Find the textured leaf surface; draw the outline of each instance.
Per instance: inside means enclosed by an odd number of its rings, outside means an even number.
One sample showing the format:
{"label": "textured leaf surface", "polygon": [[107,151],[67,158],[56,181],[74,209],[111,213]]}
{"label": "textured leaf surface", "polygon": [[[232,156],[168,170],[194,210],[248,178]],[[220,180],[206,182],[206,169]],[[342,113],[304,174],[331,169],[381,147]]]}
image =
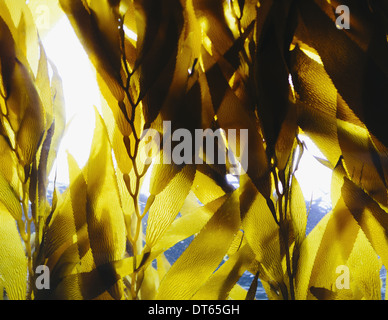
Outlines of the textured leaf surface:
{"label": "textured leaf surface", "polygon": [[175,299],[179,300],[186,299],[190,299],[195,293],[206,281],[211,275],[217,267],[226,253],[239,227],[240,223],[237,194],[235,191],[230,197],[218,210],[188,247],[173,265],[161,282],[156,299]]}
{"label": "textured leaf surface", "polygon": [[0,274],[2,281],[2,283],[10,300],[24,300],[26,297],[27,285],[26,287],[27,271],[27,261],[19,234],[14,219],[4,208],[0,206],[0,243],[2,244],[2,248],[0,252]]}

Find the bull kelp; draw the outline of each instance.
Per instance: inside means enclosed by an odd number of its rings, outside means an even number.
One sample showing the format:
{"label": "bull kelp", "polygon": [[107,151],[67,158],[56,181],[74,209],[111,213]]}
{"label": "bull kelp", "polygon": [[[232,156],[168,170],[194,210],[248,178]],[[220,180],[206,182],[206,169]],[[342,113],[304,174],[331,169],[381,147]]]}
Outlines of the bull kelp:
{"label": "bull kelp", "polygon": [[[269,299],[382,299],[380,269],[388,267],[388,135],[384,117],[388,102],[388,1],[264,0],[69,0],[47,1],[0,0],[0,299],[113,299],[118,300],[187,299],[255,299],[258,283],[262,284]],[[62,193],[55,186],[52,199],[48,197],[49,174],[54,170],[59,147],[66,128],[64,96],[60,74],[47,56],[41,38],[42,12],[52,12],[53,23],[63,15],[69,20],[94,69],[103,109],[95,112],[95,128],[89,159],[84,167],[80,167],[72,155],[68,154],[70,184]],[[310,232],[305,232],[309,211],[296,175],[306,148],[302,136],[310,138],[325,156],[318,160],[332,171],[331,209]],[[187,247],[174,262],[166,257],[166,251],[185,240]],[[239,280],[246,273],[252,274],[250,288],[242,287]],[[149,175],[150,179],[145,204],[141,206],[142,188]],[[231,185],[228,178],[232,173],[239,183]]]}

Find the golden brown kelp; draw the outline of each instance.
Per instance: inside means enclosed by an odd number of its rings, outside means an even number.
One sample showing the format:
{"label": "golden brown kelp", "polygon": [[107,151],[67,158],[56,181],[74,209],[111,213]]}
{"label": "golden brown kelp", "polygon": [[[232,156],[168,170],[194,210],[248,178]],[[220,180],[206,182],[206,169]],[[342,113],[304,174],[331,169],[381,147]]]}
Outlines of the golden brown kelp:
{"label": "golden brown kelp", "polygon": [[[57,73],[50,82],[44,50],[37,41],[25,40],[22,28],[33,20],[22,1],[10,11],[5,4],[0,6],[0,53],[2,88],[1,161],[0,170],[2,236],[0,259],[13,266],[11,270],[0,263],[0,281],[10,298],[75,299],[254,299],[259,278],[269,299],[381,299],[380,268],[387,265],[387,138],[382,113],[387,104],[387,2],[306,0],[282,1],[116,0],[59,0],[61,7],[67,16],[95,69],[102,99],[102,115],[96,113],[96,126],[89,162],[81,169],[69,154],[70,186],[63,195],[55,193],[52,205],[46,202],[47,174],[51,168],[63,126],[59,103],[60,91]],[[308,209],[296,176],[305,147],[298,136],[303,134],[312,139],[328,160],[318,159],[333,171],[331,191],[332,210],[306,235]],[[231,186],[225,178],[234,166],[231,162],[206,162],[214,156],[206,149],[200,157],[191,148],[187,162],[175,163],[169,149],[180,145],[176,139],[169,148],[166,142],[177,129],[185,129],[193,138],[197,130],[235,129],[237,138],[221,133],[219,137],[228,152],[240,158],[247,154],[248,165],[240,175],[238,186]],[[50,290],[40,290],[34,287],[34,268],[44,264],[50,269]],[[166,251],[187,238],[189,245],[172,265],[165,255]],[[337,22],[339,4],[350,8],[350,29],[341,29]],[[140,207],[140,193],[148,170],[152,170],[145,210]],[[237,282],[246,271],[255,276],[248,291]],[[153,165],[144,161],[150,139],[154,139]],[[29,226],[36,225],[33,251]],[[169,121],[171,132],[165,132],[165,121]],[[248,129],[247,139],[242,139],[242,129]],[[27,288],[24,280],[28,271],[30,278]],[[341,271],[349,283],[342,283]]]}
{"label": "golden brown kelp", "polygon": [[46,197],[48,182],[48,176],[54,164],[60,139],[64,129],[64,114],[61,81],[53,65],[53,76],[50,81],[48,69],[49,65],[43,48],[38,39],[32,16],[24,1],[2,1],[0,5],[0,26],[1,92],[0,102],[1,108],[0,142],[1,146],[0,176],[1,186],[1,243],[0,260],[2,286],[10,299],[23,299],[33,297],[33,285],[35,273],[35,258],[45,230],[46,219],[50,214],[51,208]]}

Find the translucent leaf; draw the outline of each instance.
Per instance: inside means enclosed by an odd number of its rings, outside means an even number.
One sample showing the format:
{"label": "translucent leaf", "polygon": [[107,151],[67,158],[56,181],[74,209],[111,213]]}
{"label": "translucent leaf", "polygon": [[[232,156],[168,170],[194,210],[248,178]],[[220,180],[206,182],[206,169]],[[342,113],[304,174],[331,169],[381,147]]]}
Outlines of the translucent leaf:
{"label": "translucent leaf", "polygon": [[[117,12],[114,10],[105,2],[92,1],[89,7],[83,0],[60,0],[60,5],[68,17],[76,33],[88,54],[93,64],[104,80],[109,89],[117,101],[124,101],[124,92],[120,85],[122,81],[121,78],[121,58],[119,28],[119,22]],[[108,21],[110,25],[106,28]]]}
{"label": "translucent leaf", "polygon": [[386,44],[386,35],[378,20],[378,13],[369,10],[367,2],[355,2],[347,4],[350,12],[351,32],[345,29],[339,31],[336,27],[335,3],[302,1],[299,6],[305,29],[297,36],[316,49],[322,60],[326,70],[340,94],[354,112],[366,125],[371,132],[387,146],[388,142],[385,127],[383,110],[388,100],[387,89],[388,65],[385,58],[388,53],[388,48]]}
{"label": "translucent leaf", "polygon": [[18,160],[16,154],[12,150],[10,146],[7,142],[3,136],[0,136],[0,163],[2,164],[0,167],[1,176],[6,180],[4,183],[8,183],[18,197],[21,198],[22,192],[23,194],[22,187],[22,182],[20,181],[25,181],[24,174],[24,170],[18,164]]}
{"label": "translucent leaf", "polygon": [[206,164],[200,164],[196,166],[197,170],[193,184],[192,189],[194,193],[198,199],[202,204],[206,204],[225,195],[225,193],[231,192],[232,190],[231,186],[226,181],[224,168],[220,169],[219,166],[213,166]]}
{"label": "translucent leaf", "polygon": [[8,211],[15,220],[21,220],[22,216],[22,209],[21,205],[20,200],[15,192],[9,183],[3,176],[4,175],[0,174],[0,202]]}
{"label": "translucent leaf", "polygon": [[53,118],[53,105],[48,67],[47,57],[42,44],[40,44],[40,56],[37,74],[36,81],[36,86],[43,105],[45,109],[45,129],[48,130],[52,124]]}
{"label": "translucent leaf", "polygon": [[234,236],[240,225],[240,220],[238,206],[238,195],[235,191],[229,198],[219,209],[173,265],[162,281],[155,299],[178,299],[176,300],[190,299],[212,274],[223,258],[232,242]]}
{"label": "translucent leaf", "polygon": [[381,300],[381,283],[380,274],[381,264],[376,253],[362,230],[360,230],[352,252],[347,262],[351,279],[350,287],[355,295],[358,295],[367,300]]}
{"label": "translucent leaf", "polygon": [[376,252],[381,258],[385,266],[387,265],[388,261],[387,243],[388,239],[387,235],[388,217],[387,213],[366,193],[347,178],[345,178],[342,190],[343,196],[347,207],[367,237]]}
{"label": "translucent leaf", "polygon": [[200,232],[213,215],[223,205],[227,198],[225,194],[224,196],[217,199],[197,209],[190,213],[186,214],[181,217],[176,219],[169,227],[163,235],[157,242],[153,248],[150,260],[161,252],[165,251],[174,245]]}
{"label": "translucent leaf", "polygon": [[298,123],[302,130],[310,137],[333,166],[335,166],[341,154],[341,150],[338,142],[336,116],[337,114],[337,91],[322,65],[311,58],[297,45],[290,54],[292,62],[292,67],[291,71],[293,84],[298,95],[298,112],[299,117]]}
{"label": "translucent leaf", "polygon": [[145,100],[145,104],[144,115],[148,126],[155,120],[163,106],[165,101],[169,99],[166,105],[173,106],[179,98],[185,91],[185,85],[188,78],[187,70],[191,61],[190,53],[186,54],[178,54],[178,52],[186,49],[179,46],[179,42],[183,26],[183,9],[179,0],[161,1],[135,1],[135,5],[138,12],[136,16],[138,42],[138,56],[135,65],[139,67],[139,77],[140,89],[139,100]]}
{"label": "translucent leaf", "polygon": [[60,20],[64,13],[61,9],[59,5],[59,1],[57,0],[52,1],[42,0],[28,0],[28,6],[30,10],[38,29],[40,37],[43,38],[46,34],[50,32],[54,25]]}
{"label": "translucent leaf", "polygon": [[288,67],[286,63],[288,56],[288,49],[292,40],[295,29],[297,16],[294,11],[292,3],[285,1],[268,1],[261,4],[258,10],[257,22],[257,43],[255,71],[255,87],[257,92],[258,104],[257,111],[259,115],[267,145],[267,153],[271,159],[273,155],[275,146],[283,122],[286,117],[290,105],[289,96],[291,91],[288,79],[289,75]]}
{"label": "translucent leaf", "polygon": [[217,270],[199,290],[193,297],[194,300],[226,300],[230,291],[255,258],[255,256],[249,246],[245,245],[239,249],[236,253],[229,257],[227,261]]}
{"label": "translucent leaf", "polygon": [[[120,198],[111,153],[112,155],[105,126],[101,117],[96,113],[96,128],[89,160],[87,168],[87,205],[86,218],[91,249],[96,266],[102,265],[113,261],[120,260],[124,256],[126,239],[126,233],[124,221],[124,216],[120,204]],[[123,293],[119,283],[109,292],[117,300]],[[100,181],[100,175],[96,175],[95,172],[99,172],[104,176],[104,180]],[[109,271],[114,273],[114,270]]]}
{"label": "translucent leaf", "polygon": [[236,284],[232,289],[229,294],[229,298],[235,300],[244,300],[247,294],[247,290],[246,290],[243,288],[238,284]]}
{"label": "translucent leaf", "polygon": [[142,300],[153,300],[157,291],[159,283],[159,274],[157,270],[151,266],[147,267],[144,271],[143,279],[141,285],[141,290],[140,295]]}
{"label": "translucent leaf", "polygon": [[295,241],[299,246],[305,238],[306,232],[307,218],[306,205],[304,197],[301,189],[297,179],[293,176],[291,185],[290,202],[291,205],[290,208],[291,224],[292,222],[293,229],[295,236]]}
{"label": "translucent leaf", "polygon": [[386,177],[385,177],[380,156],[386,158],[387,156],[382,153],[378,153],[374,146],[367,129],[352,124],[348,122],[337,120],[338,126],[338,137],[344,160],[345,168],[352,180],[367,190],[370,195],[378,201],[385,205],[388,203],[386,183]]}
{"label": "translucent leaf", "polygon": [[345,205],[344,200],[340,198],[332,212],[326,216],[320,222],[307,237],[301,246],[300,255],[296,278],[297,295],[297,299],[308,299],[312,298],[310,290],[311,287],[318,287],[336,291],[335,282],[337,277],[336,270],[338,266],[345,265],[354,247],[360,228]]}
{"label": "translucent leaf", "polygon": [[218,54],[222,55],[230,48],[232,44],[234,39],[233,34],[229,28],[225,18],[224,11],[223,1],[219,0],[211,1],[212,2],[206,1],[201,0],[199,1],[193,1],[194,9],[198,20],[204,24],[205,24],[203,32],[206,33],[209,38]]}
{"label": "translucent leaf", "polygon": [[13,74],[15,65],[15,44],[10,30],[7,24],[4,20],[2,16],[0,16],[0,25],[2,30],[0,40],[1,47],[0,52],[0,57],[1,73],[2,77],[1,81],[2,87],[2,95],[6,97],[10,94],[12,74]]}
{"label": "translucent leaf", "polygon": [[64,94],[63,92],[62,81],[56,68],[53,64],[50,64],[53,71],[53,76],[51,80],[51,96],[53,108],[54,133],[51,140],[50,151],[48,156],[47,167],[47,172],[50,173],[57,156],[60,144],[65,131],[66,114],[65,109]]}
{"label": "translucent leaf", "polygon": [[182,206],[186,197],[189,193],[194,179],[195,171],[195,167],[191,165],[186,165],[183,169],[172,178],[170,183],[156,196],[149,211],[149,216],[147,224],[146,237],[146,242],[149,247],[152,247],[163,234],[169,226],[174,220]]}
{"label": "translucent leaf", "polygon": [[[257,259],[267,270],[272,279],[280,283],[283,281],[283,269],[281,263],[281,257],[279,237],[279,228],[265,199],[262,194],[257,191],[249,179],[244,179],[240,198],[243,230],[247,241],[255,254]],[[260,233],[256,231],[260,229]]]}
{"label": "translucent leaf", "polygon": [[32,78],[26,67],[19,62],[16,62],[12,78],[12,85],[9,98],[7,103],[10,123],[16,134],[16,150],[19,157],[20,161],[23,166],[30,164],[33,160],[44,131],[44,113],[42,104]]}
{"label": "translucent leaf", "polygon": [[10,300],[22,300],[26,298],[27,286],[26,287],[27,271],[27,259],[25,255],[21,240],[14,218],[0,205],[0,241],[2,248],[0,251],[0,275],[2,284],[6,291]]}

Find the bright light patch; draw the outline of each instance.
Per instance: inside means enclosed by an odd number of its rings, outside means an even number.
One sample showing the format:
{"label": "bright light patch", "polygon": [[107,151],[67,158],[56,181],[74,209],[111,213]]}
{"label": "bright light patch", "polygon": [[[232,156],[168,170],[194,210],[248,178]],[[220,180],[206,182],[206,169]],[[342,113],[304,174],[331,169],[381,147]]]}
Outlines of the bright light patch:
{"label": "bright light patch", "polygon": [[296,99],[296,96],[293,82],[292,77],[292,76],[290,73],[288,79],[290,86],[291,90],[294,100]]}
{"label": "bright light patch", "polygon": [[321,65],[323,65],[323,63],[320,56],[317,54],[311,51],[304,48],[301,48],[302,51],[309,57]]}

